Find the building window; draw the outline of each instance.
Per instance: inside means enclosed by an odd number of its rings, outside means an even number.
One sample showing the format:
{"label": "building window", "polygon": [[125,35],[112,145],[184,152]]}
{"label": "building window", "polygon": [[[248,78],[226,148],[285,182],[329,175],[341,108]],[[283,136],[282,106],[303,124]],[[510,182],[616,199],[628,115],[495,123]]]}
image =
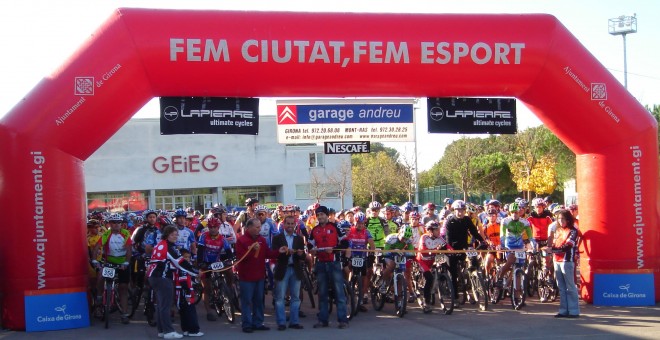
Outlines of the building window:
{"label": "building window", "polygon": [[310,164],[310,168],[324,167],[324,154],[322,153],[310,153],[309,156]]}
{"label": "building window", "polygon": [[282,187],[274,186],[257,186],[253,187],[227,187],[223,188],[223,197],[225,201],[225,205],[229,208],[245,208],[244,203],[247,197],[256,198],[259,200],[259,204],[266,204],[276,202],[278,202],[278,190]]}
{"label": "building window", "polygon": [[334,185],[328,184],[322,184],[318,187],[314,187],[310,182],[305,184],[296,184],[295,188],[296,190],[296,199],[304,200],[311,199],[317,199],[317,196],[320,196],[320,199],[334,199],[339,198],[339,192],[338,188]]}
{"label": "building window", "polygon": [[122,212],[129,211],[138,211],[148,208],[148,192],[142,191],[132,191],[128,192],[116,192],[94,193],[88,193],[87,198],[87,208],[89,212],[94,211]]}

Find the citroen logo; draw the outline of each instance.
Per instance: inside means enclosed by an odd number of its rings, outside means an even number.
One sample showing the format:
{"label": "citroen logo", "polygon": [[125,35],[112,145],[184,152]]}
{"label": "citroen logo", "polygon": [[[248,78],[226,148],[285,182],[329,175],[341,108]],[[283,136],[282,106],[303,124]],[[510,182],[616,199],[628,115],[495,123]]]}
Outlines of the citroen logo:
{"label": "citroen logo", "polygon": [[283,110],[278,114],[278,124],[297,124],[297,117],[295,113],[288,107],[290,106],[285,106]]}

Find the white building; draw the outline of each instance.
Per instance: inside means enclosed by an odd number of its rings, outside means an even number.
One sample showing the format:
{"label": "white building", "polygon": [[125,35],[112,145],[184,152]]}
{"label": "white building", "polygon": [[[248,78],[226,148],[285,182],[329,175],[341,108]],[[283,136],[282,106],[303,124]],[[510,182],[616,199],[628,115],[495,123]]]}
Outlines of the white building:
{"label": "white building", "polygon": [[316,201],[316,196],[321,196],[321,204],[338,209],[352,206],[352,197],[350,171],[344,176],[348,184],[343,206],[340,201],[339,187],[329,183],[328,178],[339,175],[342,164],[350,164],[350,155],[324,155],[322,145],[285,145],[277,143],[275,116],[261,116],[259,122],[259,135],[160,135],[160,119],[134,119],[127,123],[85,162],[85,179],[89,210],[109,209],[114,211],[135,210],[150,208],[170,210],[181,207],[191,207],[201,211],[208,210],[217,202],[229,207],[243,207],[246,197],[257,197],[262,204],[272,203],[295,204],[305,208]]}

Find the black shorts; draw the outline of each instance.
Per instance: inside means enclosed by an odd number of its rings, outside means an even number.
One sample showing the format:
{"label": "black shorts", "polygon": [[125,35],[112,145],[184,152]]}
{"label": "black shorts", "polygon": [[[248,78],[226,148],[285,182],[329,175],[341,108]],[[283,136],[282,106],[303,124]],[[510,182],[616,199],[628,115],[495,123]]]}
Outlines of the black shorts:
{"label": "black shorts", "polygon": [[130,272],[129,268],[125,269],[123,269],[117,268],[118,282],[118,283],[123,284],[128,284],[130,280]]}

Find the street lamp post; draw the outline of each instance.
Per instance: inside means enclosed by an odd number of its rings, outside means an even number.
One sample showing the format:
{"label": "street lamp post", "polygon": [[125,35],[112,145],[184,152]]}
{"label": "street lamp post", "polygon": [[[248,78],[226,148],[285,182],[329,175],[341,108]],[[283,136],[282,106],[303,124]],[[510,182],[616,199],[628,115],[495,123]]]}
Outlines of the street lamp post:
{"label": "street lamp post", "polygon": [[632,16],[628,16],[622,15],[616,18],[608,19],[608,28],[609,34],[614,35],[620,35],[623,37],[624,59],[624,86],[627,90],[627,71],[626,48],[626,35],[630,33],[637,33],[637,24],[636,13]]}

